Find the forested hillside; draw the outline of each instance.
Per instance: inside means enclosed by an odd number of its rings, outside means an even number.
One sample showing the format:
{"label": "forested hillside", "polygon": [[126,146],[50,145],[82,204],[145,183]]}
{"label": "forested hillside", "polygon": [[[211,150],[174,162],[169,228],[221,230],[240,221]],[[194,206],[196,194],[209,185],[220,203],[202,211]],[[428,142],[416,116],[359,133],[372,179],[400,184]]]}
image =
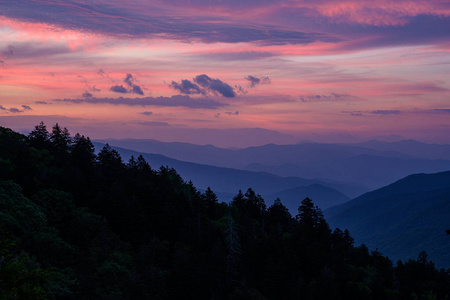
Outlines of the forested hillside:
{"label": "forested hillside", "polygon": [[107,145],[96,155],[90,139],[78,134],[71,138],[68,130],[56,124],[49,132],[42,122],[27,137],[0,126],[0,299],[445,299],[450,297],[450,276],[448,270],[437,270],[425,253],[417,253],[419,258],[394,264],[375,249],[369,249],[364,245],[355,247],[350,232],[338,229],[331,231],[320,209],[308,197],[302,201],[296,216],[292,216],[278,198],[269,207],[258,193],[250,188],[245,192],[233,191],[236,195],[230,203],[218,203],[216,195],[209,188],[202,194],[190,183],[183,180],[174,169],[149,165],[141,155],[124,163],[118,153]]}
{"label": "forested hillside", "polygon": [[450,228],[450,171],[430,174],[417,174],[411,175],[380,189],[362,195],[344,204],[325,210],[325,214],[331,226],[349,228],[357,243],[364,243],[370,247],[377,247],[386,255],[395,260],[408,258],[423,250],[427,251],[431,259],[435,262],[437,266],[446,268],[450,267],[450,238],[445,237],[445,230]]}

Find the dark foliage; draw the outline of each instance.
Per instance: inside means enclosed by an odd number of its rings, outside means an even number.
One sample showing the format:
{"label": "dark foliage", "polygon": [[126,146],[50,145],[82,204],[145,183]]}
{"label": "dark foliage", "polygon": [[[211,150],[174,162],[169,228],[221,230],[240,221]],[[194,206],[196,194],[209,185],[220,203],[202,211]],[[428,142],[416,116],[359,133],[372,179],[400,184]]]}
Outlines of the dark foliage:
{"label": "dark foliage", "polygon": [[450,277],[448,271],[437,270],[424,252],[417,259],[399,263],[394,267],[390,260],[377,251],[371,251],[364,245],[355,248],[350,232],[338,229],[331,231],[321,212],[309,198],[304,199],[298,209],[298,214],[294,219],[279,198],[268,209],[262,197],[250,188],[245,193],[239,192],[230,204],[218,203],[217,197],[210,188],[201,194],[191,182],[185,182],[174,169],[163,167],[153,170],[141,155],[125,164],[117,152],[107,145],[96,156],[90,139],[78,134],[71,138],[67,129],[55,124],[51,134],[41,122],[28,137],[0,126],[0,299],[445,299],[450,297]]}

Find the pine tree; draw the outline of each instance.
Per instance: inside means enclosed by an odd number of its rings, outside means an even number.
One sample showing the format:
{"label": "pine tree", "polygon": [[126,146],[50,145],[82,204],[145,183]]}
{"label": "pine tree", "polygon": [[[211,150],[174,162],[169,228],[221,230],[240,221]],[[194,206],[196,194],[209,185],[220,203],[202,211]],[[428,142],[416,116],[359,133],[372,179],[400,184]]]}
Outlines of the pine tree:
{"label": "pine tree", "polygon": [[62,129],[57,122],[52,128],[52,132],[49,138],[52,144],[52,147],[56,153],[63,153],[67,152],[72,142],[68,129],[65,127]]}
{"label": "pine tree", "polygon": [[44,122],[40,122],[39,125],[36,125],[34,130],[28,135],[28,141],[30,145],[30,146],[34,147],[38,149],[48,149],[50,146],[50,135],[48,131]]}

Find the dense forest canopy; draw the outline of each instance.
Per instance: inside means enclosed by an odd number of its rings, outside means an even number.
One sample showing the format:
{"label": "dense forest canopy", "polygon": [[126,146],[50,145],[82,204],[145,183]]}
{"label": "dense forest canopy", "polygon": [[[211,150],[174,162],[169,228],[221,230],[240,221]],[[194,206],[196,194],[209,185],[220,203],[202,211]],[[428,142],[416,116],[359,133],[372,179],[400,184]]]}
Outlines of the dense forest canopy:
{"label": "dense forest canopy", "polygon": [[279,198],[269,206],[255,190],[239,191],[230,203],[219,203],[212,189],[199,192],[193,184],[182,179],[173,168],[150,166],[141,155],[124,163],[119,153],[107,145],[97,155],[89,138],[79,134],[71,137],[68,130],[56,124],[49,131],[44,123],[39,123],[28,136],[0,127],[0,299],[7,299],[448,299],[450,295],[450,270],[437,270],[424,251],[417,258],[395,264],[379,252],[363,245],[355,247],[350,231],[338,229],[331,230],[318,207],[308,198],[299,200],[298,215],[292,216]]}

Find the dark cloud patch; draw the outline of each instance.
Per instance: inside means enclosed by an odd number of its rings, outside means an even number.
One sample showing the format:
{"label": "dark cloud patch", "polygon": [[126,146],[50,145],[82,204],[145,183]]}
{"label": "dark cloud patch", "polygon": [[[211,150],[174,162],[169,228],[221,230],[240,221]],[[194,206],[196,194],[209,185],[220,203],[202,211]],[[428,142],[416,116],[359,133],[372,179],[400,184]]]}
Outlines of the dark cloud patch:
{"label": "dark cloud patch", "polygon": [[365,114],[385,115],[396,115],[401,114],[401,111],[397,110],[379,110],[365,111],[361,111],[357,110],[359,111],[343,111],[340,113],[350,114],[348,115],[355,116],[362,116]]}
{"label": "dark cloud patch", "polygon": [[127,74],[123,81],[129,86],[132,86],[133,84],[134,79],[132,75],[129,73],[127,73]]}
{"label": "dark cloud patch", "polygon": [[447,43],[449,39],[448,32],[450,25],[450,18],[431,14],[420,14],[413,17],[408,17],[408,22],[400,26],[396,25],[392,26],[380,26],[364,24],[353,24],[351,25],[343,23],[330,22],[325,20],[328,24],[324,29],[330,36],[334,33],[342,36],[347,35],[351,38],[349,40],[340,44],[339,49],[344,50],[352,50],[395,46],[402,45],[415,45],[426,44]]}
{"label": "dark cloud patch", "polygon": [[135,94],[144,95],[144,93],[141,87],[137,85],[133,85],[131,89],[131,93]]}
{"label": "dark cloud patch", "polygon": [[351,115],[349,116],[354,116],[358,117],[363,115],[364,112],[362,111],[341,111],[341,113]]}
{"label": "dark cloud patch", "polygon": [[168,127],[169,125],[170,124],[165,122],[151,121],[146,121],[142,122],[137,122],[137,124],[145,126],[156,127]]}
{"label": "dark cloud patch", "polygon": [[76,104],[108,104],[117,105],[140,106],[155,106],[178,107],[185,107],[199,109],[214,109],[228,105],[224,104],[211,99],[203,98],[196,99],[189,96],[181,95],[176,95],[171,97],[154,97],[132,98],[125,98],[121,97],[117,98],[96,98],[96,97],[81,99],[55,99],[54,102]]}
{"label": "dark cloud patch", "polygon": [[243,94],[247,92],[243,88],[239,86],[235,86],[236,90],[233,87],[219,79],[212,78],[205,74],[201,74],[196,76],[192,81],[184,79],[179,82],[180,83],[173,81],[169,86],[183,94],[193,95],[194,94],[209,95],[207,94],[217,95],[221,95],[225,97],[235,97],[238,93]]}
{"label": "dark cloud patch", "polygon": [[369,112],[372,114],[385,115],[397,115],[401,113],[399,110],[374,110]]}
{"label": "dark cloud patch", "polygon": [[328,95],[316,95],[300,96],[299,99],[300,101],[305,103],[310,102],[317,102],[338,101],[344,101],[354,99],[358,98],[357,97],[346,94],[342,94],[332,93]]}
{"label": "dark cloud patch", "polygon": [[434,109],[433,111],[446,113],[450,113],[450,109]]}
{"label": "dark cloud patch", "polygon": [[14,107],[10,108],[7,110],[12,113],[20,113],[24,112],[24,111]]}
{"label": "dark cloud patch", "polygon": [[194,82],[196,83],[203,88],[214,94],[219,94],[226,97],[233,97],[237,96],[233,88],[228,84],[218,79],[214,79],[210,77],[205,74],[200,74],[202,75],[198,75],[194,78]]}
{"label": "dark cloud patch", "polygon": [[2,55],[9,60],[28,59],[41,59],[46,57],[70,53],[74,51],[67,46],[60,46],[62,45],[54,46],[50,46],[46,43],[26,42],[15,42],[14,46],[10,45],[0,51]]}
{"label": "dark cloud patch", "polygon": [[[133,74],[128,73],[124,79],[123,78],[123,82],[129,87],[127,88],[122,85],[115,85],[110,88],[111,91],[118,93],[129,93],[133,94],[144,95],[143,89],[138,85],[134,83],[137,80],[131,75]],[[104,73],[105,72],[101,73],[104,74]]]}
{"label": "dark cloud patch", "polygon": [[42,105],[46,105],[51,104],[45,101],[35,101],[35,104]]}
{"label": "dark cloud patch", "polygon": [[93,94],[88,92],[89,91],[87,91],[83,93],[82,96],[84,98],[88,98],[93,97]]}
{"label": "dark cloud patch", "polygon": [[256,60],[268,58],[273,57],[279,55],[271,52],[263,51],[243,51],[241,52],[229,52],[207,53],[197,54],[198,57],[203,57],[209,59],[224,61],[243,61]]}
{"label": "dark cloud patch", "polygon": [[169,86],[183,94],[200,94],[205,95],[206,91],[201,88],[196,84],[192,82],[189,80],[184,79],[179,83],[172,81],[172,82]]}
{"label": "dark cloud patch", "polygon": [[150,116],[154,114],[153,113],[152,111],[145,111],[143,112],[138,113],[144,115],[146,116]]}
{"label": "dark cloud patch", "polygon": [[4,106],[0,105],[0,110],[2,111],[9,112],[15,114],[23,113],[23,112],[32,110],[32,108],[30,106],[26,105],[21,105],[22,109],[17,108],[15,107],[5,108]]}
{"label": "dark cloud patch", "polygon": [[237,115],[235,116],[239,115],[239,111],[234,111],[236,112],[225,112],[225,114],[232,116],[233,115]]}
{"label": "dark cloud patch", "polygon": [[252,88],[260,84],[270,84],[271,82],[270,78],[267,76],[261,76],[257,77],[257,76],[248,75],[248,76],[244,78],[249,81],[250,85],[251,89]]}
{"label": "dark cloud patch", "polygon": [[118,93],[129,93],[128,89],[126,88],[122,85],[118,86],[120,85],[110,86],[110,91],[112,91]]}

